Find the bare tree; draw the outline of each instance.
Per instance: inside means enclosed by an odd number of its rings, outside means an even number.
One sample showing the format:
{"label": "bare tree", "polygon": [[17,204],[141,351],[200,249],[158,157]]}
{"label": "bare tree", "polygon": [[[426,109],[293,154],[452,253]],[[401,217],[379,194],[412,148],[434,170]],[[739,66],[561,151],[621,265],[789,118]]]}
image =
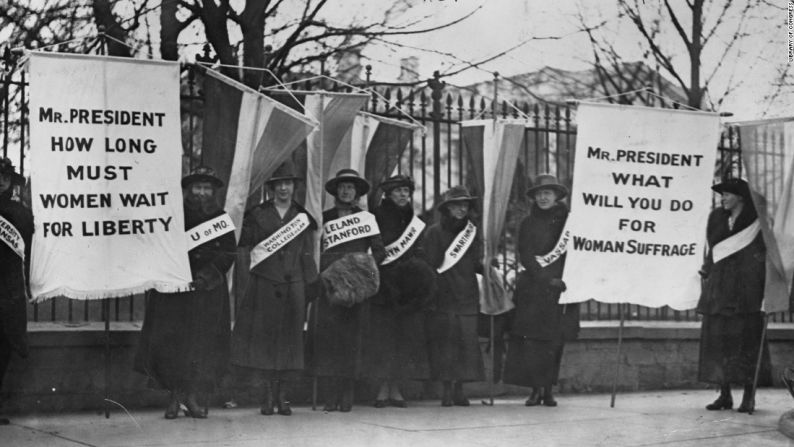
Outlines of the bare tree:
{"label": "bare tree", "polygon": [[[628,20],[637,36],[646,64],[670,79],[683,91],[688,106],[698,108],[717,108],[745,79],[735,76],[736,66],[749,64],[749,60],[738,61],[740,56],[751,57],[740,48],[759,22],[769,29],[769,22],[764,23],[763,13],[769,6],[762,0],[688,0],[684,2],[629,0],[618,0],[619,20]],[[578,19],[590,38],[593,55],[593,64],[599,76],[599,83],[604,90],[618,92],[640,89],[647,86],[658,88],[662,78],[656,78],[656,82],[635,75],[621,66],[627,60],[616,47],[614,39],[610,39],[604,31],[609,27],[606,21],[594,26],[588,26],[583,13]],[[756,61],[763,60],[762,51],[756,53]],[[718,76],[722,85],[717,87]],[[624,33],[619,38],[626,38]]]}

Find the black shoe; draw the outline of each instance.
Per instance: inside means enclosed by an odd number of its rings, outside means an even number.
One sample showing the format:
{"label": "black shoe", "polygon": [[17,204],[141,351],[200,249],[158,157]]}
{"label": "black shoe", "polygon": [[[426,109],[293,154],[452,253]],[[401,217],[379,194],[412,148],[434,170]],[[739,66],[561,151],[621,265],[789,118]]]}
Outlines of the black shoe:
{"label": "black shoe", "polygon": [[733,405],[732,397],[730,395],[726,396],[721,394],[713,403],[707,405],[706,408],[708,410],[715,411],[714,410],[731,409]]}
{"label": "black shoe", "polygon": [[752,414],[754,410],[755,404],[754,395],[752,385],[746,385],[744,391],[742,401],[737,411],[741,413],[745,413]]}
{"label": "black shoe", "polygon": [[525,402],[525,406],[531,407],[532,406],[537,406],[541,404],[542,400],[541,395],[538,389],[533,388],[533,390],[530,396]]}
{"label": "black shoe", "polygon": [[328,402],[330,403],[326,403],[323,408],[323,411],[328,412],[333,412],[338,410],[338,406],[336,403],[332,403]]}
{"label": "black shoe", "polygon": [[167,407],[164,415],[165,419],[177,419],[180,408],[179,399],[172,399]]}
{"label": "black shoe", "polygon": [[443,387],[443,392],[441,402],[441,407],[449,407],[453,406],[452,391],[452,386],[450,382],[444,382]]}
{"label": "black shoe", "polygon": [[401,408],[405,408],[407,407],[407,403],[405,400],[401,399],[389,399],[389,404],[393,407]]}
{"label": "black shoe", "polygon": [[277,412],[279,415],[288,416],[292,415],[292,412],[289,401],[284,401],[282,402],[278,402],[277,405]]}
{"label": "black shoe", "polygon": [[384,408],[388,406],[389,405],[389,401],[386,399],[376,399],[373,406],[376,408]]}
{"label": "black shoe", "polygon": [[0,417],[0,426],[4,425],[8,425],[10,424],[10,420],[8,418],[4,417]]}
{"label": "black shoe", "polygon": [[549,407],[556,407],[558,404],[551,393],[547,393],[543,398],[543,405]]}
{"label": "black shoe", "polygon": [[462,383],[456,382],[454,386],[453,395],[453,402],[455,406],[470,406],[470,403],[463,393]]}

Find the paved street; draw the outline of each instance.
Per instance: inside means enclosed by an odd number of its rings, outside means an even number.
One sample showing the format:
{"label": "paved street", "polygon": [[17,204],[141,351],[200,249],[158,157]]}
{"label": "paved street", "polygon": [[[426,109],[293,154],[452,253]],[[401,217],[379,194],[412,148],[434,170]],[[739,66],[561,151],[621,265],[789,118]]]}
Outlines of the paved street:
{"label": "paved street", "polygon": [[609,395],[564,395],[559,397],[559,408],[525,408],[522,397],[498,398],[493,408],[477,404],[470,407],[441,408],[436,401],[413,403],[409,409],[386,408],[382,410],[359,404],[348,414],[315,412],[305,407],[296,407],[293,417],[259,416],[257,408],[211,409],[208,420],[197,420],[181,417],[174,421],[164,420],[160,410],[133,411],[129,414],[120,409],[111,413],[110,420],[94,413],[16,416],[9,427],[0,427],[0,445],[17,447],[32,446],[62,447],[87,446],[223,446],[240,447],[270,445],[323,447],[368,445],[385,446],[609,446],[786,446],[794,443],[777,430],[779,416],[794,406],[794,401],[784,389],[759,390],[756,414],[750,416],[733,411],[707,412],[702,407],[718,395],[713,391],[670,391],[651,393],[619,394],[615,409],[609,409]]}

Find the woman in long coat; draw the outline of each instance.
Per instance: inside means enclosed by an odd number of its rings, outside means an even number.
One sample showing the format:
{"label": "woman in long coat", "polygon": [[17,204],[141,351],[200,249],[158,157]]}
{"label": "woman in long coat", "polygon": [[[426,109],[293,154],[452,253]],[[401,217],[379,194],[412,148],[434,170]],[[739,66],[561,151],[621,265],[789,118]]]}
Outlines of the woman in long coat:
{"label": "woman in long coat", "polygon": [[[24,250],[15,250],[5,243],[0,243],[0,314],[0,390],[1,392],[3,379],[11,360],[12,352],[23,358],[28,357],[28,348],[26,331],[27,323],[27,283],[31,243],[34,228],[32,212],[19,202],[12,199],[15,185],[24,185],[24,177],[16,172],[10,160],[6,158],[0,158],[0,217],[14,228],[24,243]],[[0,425],[6,425],[10,423],[6,417],[0,417]]]}
{"label": "woman in long coat", "polygon": [[442,406],[469,406],[469,401],[463,393],[462,383],[484,380],[484,366],[477,333],[477,324],[479,308],[479,290],[476,274],[483,272],[481,238],[470,216],[475,199],[464,186],[455,186],[445,193],[438,209],[441,215],[440,221],[426,230],[425,239],[425,249],[430,265],[438,272],[435,302],[427,321],[430,351],[431,372],[434,379],[443,382]]}
{"label": "woman in long coat", "polygon": [[[308,347],[314,375],[322,379],[321,387],[325,396],[324,410],[348,412],[352,409],[355,380],[361,376],[361,360],[362,326],[368,317],[369,302],[365,301],[353,304],[342,305],[330,302],[331,292],[325,279],[329,269],[337,261],[346,262],[346,255],[371,251],[376,265],[386,257],[379,231],[375,228],[366,235],[323,248],[320,260],[320,269],[323,274],[323,290],[310,317]],[[335,197],[335,206],[323,212],[324,231],[331,229],[328,224],[336,219],[357,214],[365,218],[369,215],[374,222],[374,216],[363,211],[357,204],[360,197],[368,192],[370,184],[353,169],[342,169],[325,186],[326,191]],[[324,234],[324,244],[328,240]]]}
{"label": "woman in long coat", "polygon": [[[313,257],[312,238],[317,225],[305,210],[293,200],[295,182],[299,180],[290,161],[279,167],[267,183],[272,199],[249,210],[244,220],[239,243],[243,247],[252,247],[251,275],[238,314],[232,336],[231,360],[233,364],[258,370],[264,379],[265,391],[260,411],[264,415],[274,415],[274,403],[280,416],[292,413],[287,397],[289,383],[300,379],[304,366],[303,333],[306,303],[306,285],[317,280],[317,268]],[[292,238],[284,243],[287,233]]]}
{"label": "woman in long coat", "polygon": [[[721,194],[721,206],[711,212],[707,226],[708,256],[700,273],[705,279],[702,294],[696,310],[703,315],[701,335],[699,370],[699,380],[719,385],[720,395],[717,400],[706,406],[708,410],[732,409],[731,383],[744,385],[744,394],[738,411],[752,413],[754,409],[753,382],[763,327],[763,315],[761,308],[764,292],[766,251],[747,183],[740,179],[728,179],[711,188]],[[768,385],[771,381],[768,351],[765,342],[759,385]]]}
{"label": "woman in long coat", "polygon": [[430,377],[425,326],[425,311],[433,291],[435,280],[435,273],[427,263],[422,242],[424,224],[414,213],[411,197],[414,190],[414,183],[412,179],[403,175],[396,175],[383,182],[380,187],[386,195],[374,212],[388,256],[380,266],[380,288],[378,294],[370,299],[370,312],[364,337],[363,356],[363,376],[376,379],[381,383],[374,407],[381,408],[389,405],[402,408],[407,406],[399,387],[399,382],[406,380],[426,380]]}
{"label": "woman in long coat", "polygon": [[[233,263],[236,255],[235,233],[231,231],[194,247],[188,252],[193,281],[191,291],[165,294],[153,291],[148,294],[144,321],[134,369],[148,376],[152,385],[167,389],[170,393],[170,400],[164,416],[169,419],[177,418],[180,401],[187,407],[186,414],[195,418],[206,418],[206,412],[198,403],[198,394],[212,392],[227,368],[229,355],[230,329],[230,310],[226,273]],[[224,214],[216,204],[214,194],[223,184],[211,168],[199,167],[182,180],[185,197],[184,205],[185,229],[188,230]]]}
{"label": "woman in long coat", "polygon": [[531,212],[520,224],[518,243],[519,260],[526,270],[519,274],[514,295],[515,309],[511,325],[504,381],[510,384],[532,387],[532,392],[525,404],[531,406],[542,404],[546,406],[557,406],[551,387],[557,383],[564,343],[577,338],[579,327],[579,310],[576,304],[558,305],[560,294],[566,287],[561,278],[565,260],[564,252],[559,256],[541,260],[537,259],[555,251],[567,219],[568,209],[562,201],[567,195],[567,187],[558,183],[554,175],[542,174],[536,178],[536,185],[528,190],[527,194],[533,201]]}

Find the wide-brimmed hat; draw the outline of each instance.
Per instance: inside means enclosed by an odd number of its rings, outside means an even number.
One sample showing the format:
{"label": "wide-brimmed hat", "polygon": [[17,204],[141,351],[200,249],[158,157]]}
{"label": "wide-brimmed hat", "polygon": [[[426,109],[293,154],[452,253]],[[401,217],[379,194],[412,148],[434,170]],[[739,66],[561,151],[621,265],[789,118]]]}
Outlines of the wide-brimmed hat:
{"label": "wide-brimmed hat", "polygon": [[369,182],[360,176],[356,170],[347,168],[349,169],[342,169],[338,171],[335,177],[327,181],[325,185],[325,190],[331,195],[336,196],[338,184],[341,182],[348,182],[353,183],[359,196],[362,196],[368,192],[370,188]]}
{"label": "wide-brimmed hat", "polygon": [[711,187],[712,190],[720,194],[728,192],[741,196],[747,199],[751,198],[749,186],[746,181],[740,178],[727,178],[716,184]]}
{"label": "wide-brimmed hat", "polygon": [[465,186],[460,185],[450,188],[449,190],[442,194],[442,201],[438,204],[438,208],[440,209],[449,204],[453,202],[457,202],[466,201],[473,205],[474,201],[478,197],[474,196],[471,196],[468,190]]}
{"label": "wide-brimmed hat", "polygon": [[217,188],[223,187],[224,183],[221,179],[216,176],[214,169],[206,166],[198,166],[190,174],[186,176],[180,181],[183,188],[186,188],[190,185],[197,182],[207,182],[212,184]]}
{"label": "wide-brimmed hat", "polygon": [[277,168],[272,175],[267,181],[266,183],[270,183],[283,180],[291,180],[296,181],[302,179],[297,175],[297,171],[295,166],[291,159],[288,159]]}
{"label": "wide-brimmed hat", "polygon": [[0,173],[11,178],[12,183],[23,185],[25,182],[24,176],[16,172],[16,170],[13,164],[10,159],[4,157],[0,159]]}
{"label": "wide-brimmed hat", "polygon": [[530,197],[534,197],[536,192],[542,189],[549,189],[554,191],[557,195],[557,200],[561,200],[567,196],[569,192],[567,187],[558,182],[557,178],[552,174],[544,173],[542,174],[538,174],[535,180],[535,184],[527,190],[526,194]]}
{"label": "wide-brimmed hat", "polygon": [[415,189],[415,184],[411,177],[404,175],[395,175],[383,181],[379,186],[381,190],[388,194],[390,192],[394,189],[400,187],[408,187],[412,193]]}

